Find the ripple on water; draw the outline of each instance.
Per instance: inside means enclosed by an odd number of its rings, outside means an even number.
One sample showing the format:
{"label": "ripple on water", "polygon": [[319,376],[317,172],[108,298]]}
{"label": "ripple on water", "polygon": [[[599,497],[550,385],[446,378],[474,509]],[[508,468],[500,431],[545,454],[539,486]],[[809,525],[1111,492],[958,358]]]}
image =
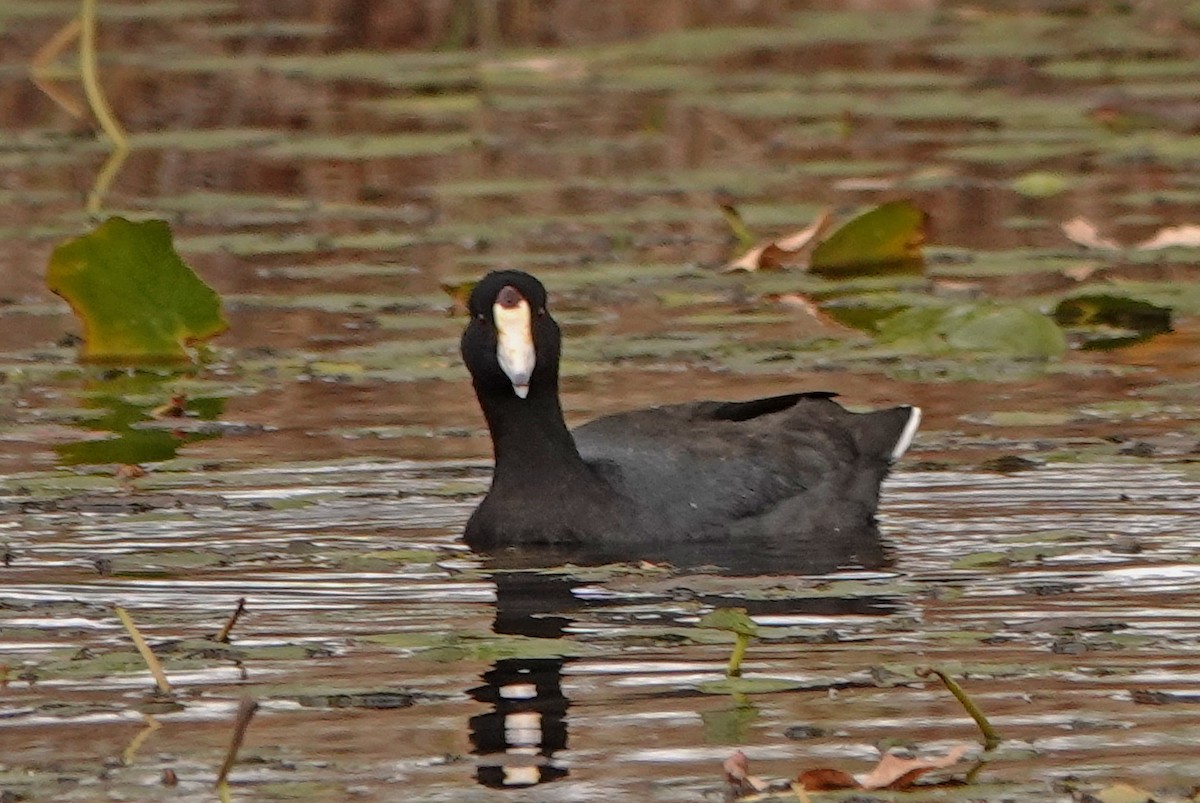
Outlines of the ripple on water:
{"label": "ripple on water", "polygon": [[[567,771],[579,789],[628,790],[633,777],[594,779],[603,767],[645,765],[662,788],[719,776],[719,764],[737,744],[774,771],[872,761],[880,736],[920,740],[974,739],[973,725],[943,688],[913,677],[912,667],[932,662],[952,669],[1009,736],[1035,747],[1020,777],[1093,767],[1098,775],[1142,767],[1126,748],[1155,751],[1164,773],[1186,766],[1200,731],[1200,706],[1138,704],[1132,690],[1196,695],[1200,533],[1193,527],[1200,486],[1161,468],[1099,465],[1049,468],[1010,476],[959,471],[898,473],[885,486],[882,522],[896,561],[888,570],[786,580],[787,593],[768,584],[726,585],[706,594],[703,576],[626,575],[620,583],[567,573],[529,583],[528,598],[503,591],[457,539],[475,498],[438,495],[462,481],[453,472],[478,465],[375,461],[327,468],[292,467],[231,477],[216,492],[229,506],[96,514],[30,513],[4,537],[15,558],[0,589],[0,630],[14,633],[0,648],[19,675],[25,665],[131,649],[108,607],[122,603],[166,654],[169,674],[188,694],[150,740],[171,738],[172,724],[184,722],[218,751],[239,696],[274,688],[253,727],[265,743],[294,744],[298,733],[336,728],[348,750],[403,770],[409,784],[462,786],[493,759],[491,734],[510,732],[545,748],[540,760]],[[10,679],[12,701],[0,726],[39,732],[56,755],[86,752],[79,728],[136,724],[132,707],[97,711],[82,703],[133,706],[150,681],[135,659],[130,668],[95,678],[46,678],[34,685]],[[747,654],[746,676],[794,679],[801,690],[737,698],[697,690],[724,674],[728,642],[686,637],[700,615],[723,598],[751,609],[766,632]],[[243,596],[249,604],[231,645],[246,654],[182,659],[169,644],[213,635]],[[502,640],[527,631],[553,645],[555,638],[587,648],[585,657],[521,658],[522,642]],[[373,709],[364,692],[405,688],[438,693],[404,708]],[[209,556],[193,566],[155,566],[153,555],[191,551]],[[311,646],[310,658],[255,658],[254,650]],[[820,725],[815,737],[796,742],[781,735],[798,722]],[[314,706],[318,686],[350,710]],[[362,639],[375,633],[401,636],[392,645]],[[469,749],[477,756],[461,765],[444,758]],[[99,574],[101,558],[127,574]],[[1001,779],[1017,772],[999,764],[988,770]],[[80,702],[78,716],[58,704]],[[291,487],[315,475],[320,485]],[[634,722],[642,744],[628,743]],[[18,740],[17,750],[46,750]],[[520,706],[538,704],[535,719]],[[324,749],[306,742],[306,756]]]}

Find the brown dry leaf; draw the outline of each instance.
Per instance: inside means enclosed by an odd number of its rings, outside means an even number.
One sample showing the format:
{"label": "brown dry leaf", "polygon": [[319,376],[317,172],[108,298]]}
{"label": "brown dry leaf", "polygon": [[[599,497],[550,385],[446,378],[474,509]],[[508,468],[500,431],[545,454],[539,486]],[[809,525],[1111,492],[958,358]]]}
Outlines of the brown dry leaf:
{"label": "brown dry leaf", "polygon": [[1077,217],[1063,223],[1060,227],[1066,237],[1077,244],[1089,249],[1108,250],[1121,250],[1122,246],[1114,240],[1102,236],[1095,224],[1082,217]]}
{"label": "brown dry leaf", "polygon": [[1134,246],[1138,250],[1155,250],[1173,247],[1200,247],[1200,225],[1182,225],[1160,229],[1152,238]]}
{"label": "brown dry leaf", "polygon": [[723,764],[727,782],[735,788],[735,793],[740,797],[757,793],[767,789],[769,784],[762,779],[750,775],[748,769],[748,759],[742,750],[736,750]]}
{"label": "brown dry leaf", "polygon": [[1098,267],[1089,265],[1087,266],[1078,266],[1064,269],[1062,272],[1065,276],[1079,282],[1083,282],[1092,276],[1096,271]]}
{"label": "brown dry leaf", "polygon": [[969,749],[969,745],[961,744],[955,746],[944,756],[933,758],[915,758],[907,759],[891,754],[885,755],[875,769],[859,779],[863,789],[890,789],[897,790],[909,788],[920,776],[932,770],[948,767],[958,762]]}
{"label": "brown dry leaf", "polygon": [[834,769],[824,768],[805,771],[798,776],[797,783],[809,791],[825,791],[845,789],[857,789],[861,787],[855,778],[844,771]]}
{"label": "brown dry leaf", "polygon": [[823,327],[848,333],[857,332],[854,328],[843,324],[820,309],[818,305],[807,296],[800,293],[785,293],[781,294],[769,294],[763,297],[767,300],[775,302],[783,306],[806,314]]}
{"label": "brown dry leaf", "polygon": [[786,252],[793,253],[809,246],[829,229],[832,222],[832,217],[829,210],[823,210],[809,226],[793,234],[775,240],[774,244]]}
{"label": "brown dry leaf", "polygon": [[1155,797],[1148,792],[1144,790],[1126,783],[1116,783],[1101,790],[1094,795],[1095,799],[1101,803],[1154,803]]}
{"label": "brown dry leaf", "polygon": [[182,417],[187,415],[186,407],[188,398],[186,394],[182,393],[172,394],[170,401],[166,404],[160,406],[151,411],[151,417],[158,419],[172,417]]}
{"label": "brown dry leaf", "polygon": [[805,312],[815,317],[819,317],[820,313],[816,304],[806,295],[799,293],[784,293],[782,294],[773,294],[766,296],[767,299],[778,303],[783,306]]}
{"label": "brown dry leaf", "polygon": [[797,780],[808,791],[822,791],[844,789],[875,790],[879,789],[902,790],[910,788],[921,776],[930,771],[947,767],[957,763],[969,749],[968,745],[963,744],[954,746],[945,756],[924,759],[920,758],[906,759],[890,754],[885,755],[871,772],[858,778],[840,770],[825,768],[809,770],[800,774]]}
{"label": "brown dry leaf", "polygon": [[779,269],[787,262],[795,263],[807,260],[807,253],[829,229],[832,222],[832,216],[828,210],[823,210],[811,224],[803,229],[750,249],[747,253],[725,266],[722,272],[769,270]]}
{"label": "brown dry leaf", "polygon": [[781,263],[781,258],[785,253],[772,242],[753,248],[737,260],[726,265],[723,272],[770,270],[778,268]]}
{"label": "brown dry leaf", "polygon": [[126,492],[132,492],[135,488],[135,480],[146,476],[148,472],[140,466],[135,464],[119,464],[113,473],[120,487]]}

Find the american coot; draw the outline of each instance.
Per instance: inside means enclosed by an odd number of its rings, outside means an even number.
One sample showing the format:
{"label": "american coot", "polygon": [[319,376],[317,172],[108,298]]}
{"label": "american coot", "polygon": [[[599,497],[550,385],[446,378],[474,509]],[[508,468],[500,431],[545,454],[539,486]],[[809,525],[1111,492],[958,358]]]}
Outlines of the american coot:
{"label": "american coot", "polygon": [[465,541],[484,553],[531,546],[598,560],[663,559],[682,564],[716,563],[756,571],[787,568],[824,571],[846,563],[880,565],[884,558],[874,520],[880,485],[891,464],[909,447],[920,420],[919,407],[905,406],[855,415],[843,408],[826,392],[797,393],[737,402],[700,401],[603,416],[570,432],[565,424],[558,391],[561,332],[548,310],[546,289],[534,276],[516,270],[488,273],[473,290],[469,302],[470,321],[461,340],[462,354],[492,437],[496,465],[490,491],[466,524]]}

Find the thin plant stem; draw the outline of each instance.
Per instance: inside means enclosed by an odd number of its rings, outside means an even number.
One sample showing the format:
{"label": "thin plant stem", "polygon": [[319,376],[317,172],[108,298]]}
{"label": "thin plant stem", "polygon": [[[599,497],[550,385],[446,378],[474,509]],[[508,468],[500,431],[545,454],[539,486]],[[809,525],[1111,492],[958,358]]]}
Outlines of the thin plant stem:
{"label": "thin plant stem", "polygon": [[170,695],[172,691],[161,665],[127,612],[121,606],[114,606],[115,613],[127,630],[137,649],[155,679],[159,692],[165,695]]}
{"label": "thin plant stem", "polygon": [[727,670],[727,677],[741,677],[741,663],[751,639],[749,635],[739,633],[735,633],[735,644],[731,654]]}
{"label": "thin plant stem", "polygon": [[228,644],[232,630],[245,610],[246,598],[238,598],[236,607],[226,623],[216,637],[216,641]]}
{"label": "thin plant stem", "polygon": [[122,763],[127,766],[131,764],[142,745],[154,732],[162,727],[162,724],[149,714],[143,714],[143,718],[145,723],[145,727],[137,733],[127,746],[122,755]]}
{"label": "thin plant stem", "polygon": [[91,214],[97,214],[100,210],[103,199],[108,189],[130,152],[127,147],[122,146],[114,149],[109,155],[101,169],[98,173],[86,202],[85,211]]}
{"label": "thin plant stem", "polygon": [[116,149],[128,149],[128,138],[110,110],[98,77],[96,45],[96,32],[97,0],[82,0],[81,21],[80,54],[82,81],[89,104],[101,127]]}
{"label": "thin plant stem", "polygon": [[993,750],[1003,741],[982,711],[956,681],[951,678],[943,671],[933,667],[917,669],[916,674],[921,677],[927,677],[931,674],[936,674],[947,688],[960,703],[975,722],[981,733],[985,750]]}
{"label": "thin plant stem", "polygon": [[218,773],[215,786],[222,801],[229,800],[228,776],[237,759],[237,756],[250,723],[259,706],[257,702],[250,698],[244,698],[239,705],[234,724],[234,729],[225,759]]}
{"label": "thin plant stem", "polygon": [[52,82],[49,74],[51,65],[69,45],[79,38],[81,30],[81,21],[79,17],[74,17],[68,21],[48,40],[37,50],[31,60],[30,76],[34,84],[63,110],[74,117],[79,118],[83,116],[83,107],[76,98]]}

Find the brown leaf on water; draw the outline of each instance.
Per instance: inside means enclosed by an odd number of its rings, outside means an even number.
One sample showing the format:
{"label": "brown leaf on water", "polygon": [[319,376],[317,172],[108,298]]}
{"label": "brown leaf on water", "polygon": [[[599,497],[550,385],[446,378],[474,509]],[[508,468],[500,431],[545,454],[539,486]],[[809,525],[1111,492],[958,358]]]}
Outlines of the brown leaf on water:
{"label": "brown leaf on water", "polygon": [[960,760],[970,747],[965,744],[953,746],[946,755],[933,758],[902,758],[890,753],[884,756],[873,771],[859,780],[863,789],[885,789],[898,790],[910,788],[920,776],[932,770],[951,766]]}
{"label": "brown leaf on water", "polygon": [[820,309],[818,305],[807,296],[800,293],[785,293],[781,294],[770,294],[763,296],[765,300],[772,301],[790,309],[803,313],[812,318],[825,329],[837,330],[848,333],[856,332],[853,328],[845,325]]}
{"label": "brown leaf on water", "polygon": [[1097,267],[1093,265],[1086,265],[1067,268],[1062,270],[1063,275],[1078,282],[1082,282],[1090,278],[1096,272]]}
{"label": "brown leaf on water", "polygon": [[809,226],[793,234],[776,240],[775,244],[784,251],[791,252],[796,252],[811,245],[823,234],[828,230],[832,222],[832,216],[828,210],[823,210]]}
{"label": "brown leaf on water", "polygon": [[151,411],[151,416],[157,419],[173,417],[182,417],[187,415],[186,407],[188,396],[184,393],[177,393],[172,395],[169,402],[156,408]]}
{"label": "brown leaf on water", "polygon": [[[1134,246],[1135,250],[1147,251],[1164,249],[1172,247],[1200,247],[1200,225],[1189,224],[1163,228],[1150,238]],[[1124,247],[1114,240],[1101,235],[1097,226],[1083,217],[1077,217],[1061,224],[1061,230],[1072,241],[1086,248],[1098,250],[1120,250]]]}
{"label": "brown leaf on water", "polygon": [[818,241],[830,228],[832,218],[829,210],[823,210],[810,225],[798,231],[754,247],[736,260],[725,266],[724,272],[742,271],[773,270],[778,269],[789,263],[794,264],[807,263],[807,257]]}
{"label": "brown leaf on water", "polygon": [[736,750],[723,764],[726,780],[733,788],[733,792],[740,797],[755,794],[764,790],[768,787],[767,782],[749,774],[747,756],[740,750]]}
{"label": "brown leaf on water", "polygon": [[799,775],[798,782],[810,791],[820,791],[841,789],[886,790],[902,790],[910,788],[923,775],[933,770],[948,767],[958,762],[969,749],[968,745],[963,744],[954,746],[945,756],[930,758],[904,758],[891,754],[884,755],[878,765],[867,775],[856,778],[841,770],[826,768],[808,770]]}
{"label": "brown leaf on water", "polygon": [[808,791],[825,791],[862,788],[853,776],[843,771],[828,768],[808,770],[798,776],[797,783]]}
{"label": "brown leaf on water", "polygon": [[1200,225],[1181,225],[1161,229],[1151,238],[1135,246],[1135,250],[1155,250],[1173,247],[1200,247]]}
{"label": "brown leaf on water", "polygon": [[1115,783],[1095,793],[1091,798],[1101,803],[1154,803],[1156,799],[1161,799],[1144,790],[1126,783]]}
{"label": "brown leaf on water", "polygon": [[1103,237],[1095,224],[1083,217],[1077,217],[1062,223],[1060,227],[1065,236],[1073,242],[1088,249],[1103,250],[1121,250],[1122,246],[1114,240]]}
{"label": "brown leaf on water", "polygon": [[723,268],[723,272],[771,270],[781,267],[781,257],[785,253],[772,242],[753,248],[735,261],[728,264]]}
{"label": "brown leaf on water", "polygon": [[114,471],[114,475],[120,487],[126,492],[132,492],[135,488],[135,481],[147,475],[147,471],[139,465],[133,464],[119,464]]}

